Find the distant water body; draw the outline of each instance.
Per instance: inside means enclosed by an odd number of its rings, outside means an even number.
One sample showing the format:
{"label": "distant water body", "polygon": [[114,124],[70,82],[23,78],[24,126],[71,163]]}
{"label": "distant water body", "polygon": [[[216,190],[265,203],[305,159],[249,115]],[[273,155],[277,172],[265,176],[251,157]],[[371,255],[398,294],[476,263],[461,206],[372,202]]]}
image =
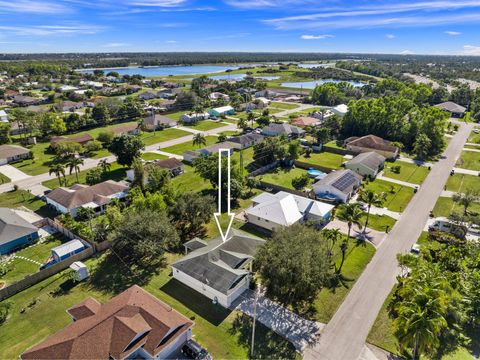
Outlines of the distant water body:
{"label": "distant water body", "polygon": [[[343,82],[339,80],[328,79],[326,80],[321,80],[302,82],[287,82],[281,83],[281,87],[297,88],[310,89],[314,89],[317,85],[321,84],[330,83],[338,83]],[[343,81],[349,83],[355,87],[362,87],[366,85],[365,83],[354,81]]]}
{"label": "distant water body", "polygon": [[[223,72],[229,69],[237,69],[239,66],[213,65],[194,65],[190,66],[176,66],[142,67],[111,68],[105,68],[99,69],[106,73],[115,71],[121,75],[139,75],[147,77],[158,76],[166,76],[206,74]],[[84,73],[93,73],[93,69],[78,70]]]}
{"label": "distant water body", "polygon": [[[209,78],[216,80],[220,80],[218,81],[224,80],[228,81],[229,80],[233,80],[238,81],[236,80],[241,80],[247,76],[246,74],[222,74],[224,75],[219,75],[209,76]],[[270,80],[275,80],[281,78],[278,76],[252,76],[257,79]]]}

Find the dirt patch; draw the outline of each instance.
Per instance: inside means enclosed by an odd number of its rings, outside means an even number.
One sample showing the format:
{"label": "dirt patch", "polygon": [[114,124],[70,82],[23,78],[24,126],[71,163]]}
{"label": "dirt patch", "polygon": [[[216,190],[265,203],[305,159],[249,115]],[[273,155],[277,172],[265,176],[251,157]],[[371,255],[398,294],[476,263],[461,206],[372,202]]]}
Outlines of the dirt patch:
{"label": "dirt patch", "polygon": [[7,287],[7,283],[4,281],[0,281],[0,290]]}

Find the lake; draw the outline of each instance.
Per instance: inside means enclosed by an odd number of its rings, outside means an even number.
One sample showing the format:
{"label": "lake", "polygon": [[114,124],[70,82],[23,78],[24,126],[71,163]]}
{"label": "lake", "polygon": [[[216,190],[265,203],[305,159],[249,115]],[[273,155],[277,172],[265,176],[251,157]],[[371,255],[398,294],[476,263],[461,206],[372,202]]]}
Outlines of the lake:
{"label": "lake", "polygon": [[[137,67],[115,68],[107,68],[101,69],[105,74],[109,72],[114,71],[122,75],[141,75],[146,77],[159,76],[167,76],[203,74],[223,72],[229,69],[237,69],[239,66],[215,65],[194,65],[190,66],[169,66],[149,67],[143,68]],[[89,73],[93,73],[94,69],[87,69],[83,70],[77,70],[80,72]]]}
{"label": "lake", "polygon": [[321,84],[330,83],[336,83],[345,82],[349,83],[355,87],[362,87],[366,85],[366,83],[364,83],[356,81],[344,81],[329,79],[325,80],[321,80],[302,82],[287,82],[281,83],[281,87],[297,88],[310,89],[314,89],[317,85]]}
{"label": "lake", "polygon": [[307,68],[324,67],[331,67],[335,65],[335,63],[306,63],[302,64],[297,64],[299,68]]}
{"label": "lake", "polygon": [[[236,81],[244,79],[247,75],[245,74],[226,74],[222,75],[218,75],[210,76],[208,77],[215,80],[223,81],[221,80],[232,80]],[[281,78],[278,76],[255,76],[253,77],[257,79],[270,80],[275,80]]]}

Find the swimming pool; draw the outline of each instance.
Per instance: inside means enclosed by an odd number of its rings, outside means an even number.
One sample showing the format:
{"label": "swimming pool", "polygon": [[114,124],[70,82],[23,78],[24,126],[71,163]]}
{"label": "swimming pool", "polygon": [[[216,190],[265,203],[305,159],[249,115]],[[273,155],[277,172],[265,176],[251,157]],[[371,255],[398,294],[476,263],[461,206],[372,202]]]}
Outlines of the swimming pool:
{"label": "swimming pool", "polygon": [[317,179],[320,179],[326,176],[326,173],[325,173],[321,171],[316,169],[311,168],[307,170],[307,173],[309,177]]}

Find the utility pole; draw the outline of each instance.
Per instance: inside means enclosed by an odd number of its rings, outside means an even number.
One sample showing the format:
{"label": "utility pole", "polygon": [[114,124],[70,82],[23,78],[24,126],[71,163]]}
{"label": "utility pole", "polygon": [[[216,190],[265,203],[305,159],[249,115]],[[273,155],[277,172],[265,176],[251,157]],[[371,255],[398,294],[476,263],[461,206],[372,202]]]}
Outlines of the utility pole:
{"label": "utility pole", "polygon": [[240,151],[240,167],[242,172],[242,176],[244,171],[243,155],[243,148],[241,148]]}
{"label": "utility pole", "polygon": [[254,303],[253,320],[252,330],[251,349],[251,356],[253,359],[254,351],[255,334],[256,318],[256,311],[258,294],[258,290],[256,288],[255,293]]}

